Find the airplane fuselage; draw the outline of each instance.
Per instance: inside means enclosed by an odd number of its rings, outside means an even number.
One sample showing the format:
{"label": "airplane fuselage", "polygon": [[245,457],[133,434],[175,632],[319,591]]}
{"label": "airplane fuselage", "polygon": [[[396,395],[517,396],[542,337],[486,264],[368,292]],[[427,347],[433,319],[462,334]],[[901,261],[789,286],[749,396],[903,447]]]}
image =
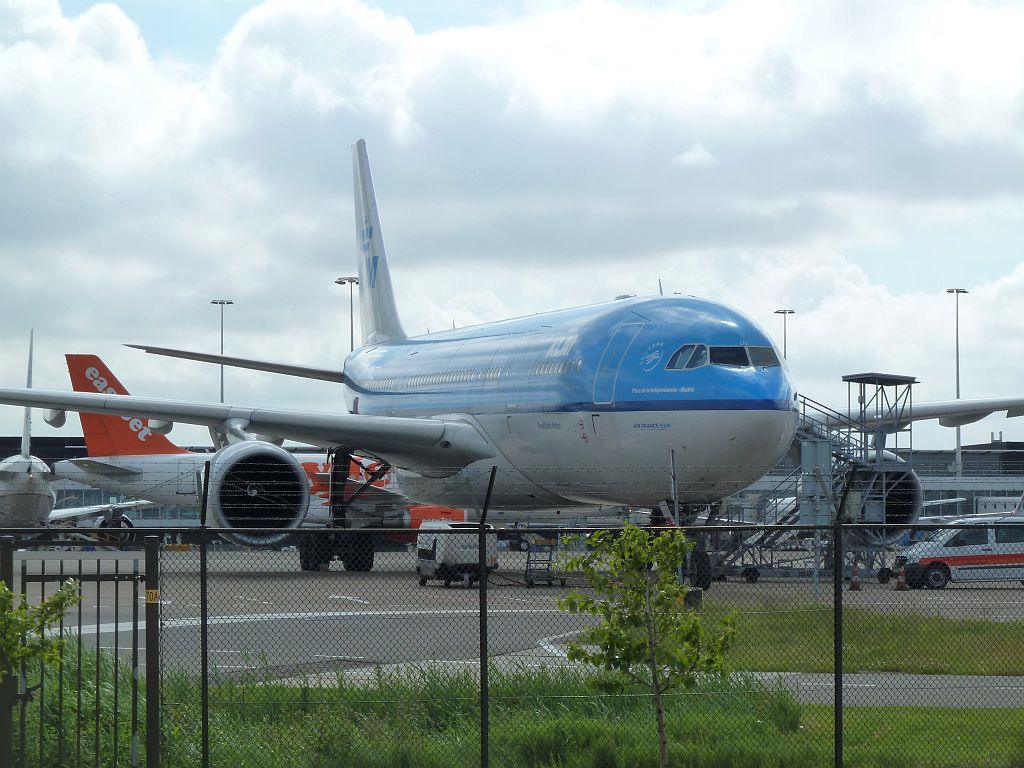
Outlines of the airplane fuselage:
{"label": "airplane fuselage", "polygon": [[413,499],[469,508],[482,504],[481,484],[493,464],[500,470],[491,505],[500,508],[532,508],[603,504],[653,505],[671,496],[670,473],[674,453],[679,502],[711,502],[747,486],[776,464],[791,444],[797,419],[794,387],[767,334],[746,316],[720,304],[687,296],[628,299],[363,347],[346,359],[346,401],[351,413],[391,416],[438,417],[468,421],[495,447],[497,458],[477,462],[445,479],[425,478],[406,470],[399,473],[400,490]]}
{"label": "airplane fuselage", "polygon": [[49,478],[50,468],[41,460],[35,457],[13,456],[0,462],[0,525],[8,527],[32,527],[45,525],[55,502],[55,497]]}

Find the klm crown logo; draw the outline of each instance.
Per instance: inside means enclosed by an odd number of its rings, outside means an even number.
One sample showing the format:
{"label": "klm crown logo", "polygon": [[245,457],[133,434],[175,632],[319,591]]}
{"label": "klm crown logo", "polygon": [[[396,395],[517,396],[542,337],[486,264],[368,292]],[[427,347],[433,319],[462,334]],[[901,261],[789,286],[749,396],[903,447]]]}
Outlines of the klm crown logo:
{"label": "klm crown logo", "polygon": [[374,288],[376,283],[379,261],[379,255],[371,253],[372,244],[372,240],[374,232],[373,226],[368,223],[364,227],[361,233],[361,249],[366,256],[366,276],[369,288]]}

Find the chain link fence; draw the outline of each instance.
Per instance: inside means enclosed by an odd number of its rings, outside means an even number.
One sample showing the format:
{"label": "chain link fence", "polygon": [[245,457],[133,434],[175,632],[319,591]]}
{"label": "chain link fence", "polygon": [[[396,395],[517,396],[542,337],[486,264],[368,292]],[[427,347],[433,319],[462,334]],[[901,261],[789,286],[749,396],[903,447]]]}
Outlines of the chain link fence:
{"label": "chain link fence", "polygon": [[[357,556],[302,571],[295,537],[273,548],[247,549],[228,544],[213,530],[194,531],[192,544],[164,543],[159,553],[159,591],[147,605],[151,584],[145,566],[129,565],[118,596],[106,598],[89,585],[77,636],[90,636],[81,686],[66,661],[63,681],[18,699],[12,711],[13,765],[111,765],[113,751],[102,746],[115,690],[121,690],[117,765],[145,765],[151,754],[132,748],[131,730],[145,736],[147,710],[128,715],[124,671],[115,683],[97,657],[135,659],[139,701],[148,702],[157,687],[143,676],[158,647],[132,642],[124,624],[133,604],[159,611],[158,758],[162,766],[658,766],[658,732],[652,693],[609,672],[569,660],[569,644],[600,619],[566,612],[558,601],[574,591],[591,593],[581,575],[564,569],[565,556],[586,548],[588,531],[454,528],[449,525],[365,533],[345,546],[373,546],[373,567]],[[942,526],[903,534],[902,547],[868,548],[858,526],[812,528],[729,526],[687,529],[698,544],[682,577],[695,584],[678,611],[698,614],[707,644],[727,621],[736,632],[725,656],[728,674],[700,674],[692,686],[671,690],[663,697],[668,758],[671,766],[1014,766],[1024,764],[1024,663],[1019,649],[1024,635],[1024,557],[1017,524]],[[64,735],[62,752],[40,752],[39,722],[56,729],[56,696],[62,689],[65,709],[81,689],[98,702],[63,720],[63,734],[83,733],[83,751]],[[46,573],[78,573],[77,552],[66,549]],[[14,573],[31,603],[41,588]],[[35,685],[36,668],[29,667],[20,692]],[[164,542],[178,542],[180,530],[156,532]],[[338,536],[326,530],[302,536]],[[24,574],[44,572],[30,563]]]}

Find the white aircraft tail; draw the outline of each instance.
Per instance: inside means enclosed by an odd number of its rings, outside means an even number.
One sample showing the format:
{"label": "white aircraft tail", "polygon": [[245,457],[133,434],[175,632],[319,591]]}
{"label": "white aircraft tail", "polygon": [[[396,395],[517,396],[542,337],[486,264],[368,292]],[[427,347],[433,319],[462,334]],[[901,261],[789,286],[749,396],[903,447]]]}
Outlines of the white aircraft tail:
{"label": "white aircraft tail", "polygon": [[[20,454],[22,458],[30,458],[31,424],[31,408],[25,407],[23,431],[21,442],[21,452]],[[32,386],[33,341],[34,339],[34,328],[30,333],[26,388],[31,390]]]}
{"label": "white aircraft tail", "polygon": [[360,310],[363,345],[405,339],[406,335],[399,318],[394,298],[365,144],[361,138],[353,146],[353,170]]}

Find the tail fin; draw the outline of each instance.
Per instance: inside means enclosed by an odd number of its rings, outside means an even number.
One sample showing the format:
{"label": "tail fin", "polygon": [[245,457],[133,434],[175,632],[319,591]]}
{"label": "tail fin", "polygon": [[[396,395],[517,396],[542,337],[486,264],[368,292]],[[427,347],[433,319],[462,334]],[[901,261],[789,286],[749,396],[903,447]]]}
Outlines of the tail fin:
{"label": "tail fin", "polygon": [[[165,436],[152,431],[144,420],[134,417],[123,417],[81,413],[80,417],[88,454],[92,457],[103,456],[164,454],[180,454],[188,452],[169,441]],[[73,389],[79,392],[99,392],[111,394],[126,395],[127,391],[100,358],[94,355],[76,354],[67,354],[66,358]]]}
{"label": "tail fin", "polygon": [[363,344],[368,344],[401,340],[407,337],[400,321],[395,303],[366,150],[365,142],[361,138],[353,146],[353,177],[354,189],[360,308]]}
{"label": "tail fin", "polygon": [[[31,408],[27,407],[24,410],[23,434],[22,434],[20,454],[22,458],[30,458],[31,426]],[[32,389],[32,373],[33,355],[34,329],[30,331],[30,341],[28,359],[26,389]]]}

